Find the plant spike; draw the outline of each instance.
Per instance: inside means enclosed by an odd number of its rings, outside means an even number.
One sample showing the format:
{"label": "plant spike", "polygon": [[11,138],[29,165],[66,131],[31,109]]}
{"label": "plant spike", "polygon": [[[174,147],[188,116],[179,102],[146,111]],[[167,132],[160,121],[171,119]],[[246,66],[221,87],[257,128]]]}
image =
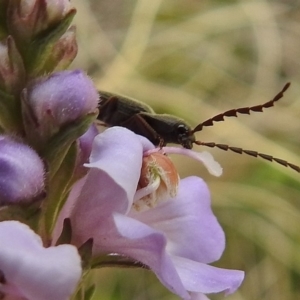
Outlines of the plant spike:
{"label": "plant spike", "polygon": [[263,104],[249,107],[245,107],[234,109],[229,110],[223,113],[217,115],[197,125],[192,131],[194,133],[200,131],[205,127],[214,125],[214,122],[217,122],[224,121],[224,117],[238,117],[238,114],[246,114],[250,115],[251,112],[262,112],[264,108],[268,108],[274,106],[274,103],[279,100],[283,97],[285,91],[289,88],[290,84],[291,83],[286,83],[282,90],[271,100]]}
{"label": "plant spike", "polygon": [[273,157],[273,156],[257,152],[257,151],[243,149],[238,147],[234,147],[224,144],[219,144],[212,142],[207,142],[195,141],[195,144],[208,147],[213,148],[215,147],[225,151],[231,150],[232,151],[239,154],[243,154],[244,153],[250,156],[256,157],[260,157],[266,160],[273,162],[273,161],[277,163],[286,167],[289,167],[299,173],[300,173],[300,167],[296,165],[290,163],[284,160],[277,158]]}

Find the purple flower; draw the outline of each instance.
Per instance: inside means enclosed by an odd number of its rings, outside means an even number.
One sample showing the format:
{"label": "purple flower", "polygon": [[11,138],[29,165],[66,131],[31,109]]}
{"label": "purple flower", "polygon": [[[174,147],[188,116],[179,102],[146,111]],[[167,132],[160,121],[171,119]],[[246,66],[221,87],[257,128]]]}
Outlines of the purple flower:
{"label": "purple flower", "polygon": [[28,202],[32,201],[43,193],[44,189],[44,168],[43,163],[36,152],[28,146],[14,140],[7,136],[0,136],[0,205],[4,205]]}
{"label": "purple flower", "polygon": [[195,177],[189,177],[180,181],[177,194],[166,201],[160,201],[151,205],[145,210],[137,211],[134,204],[141,199],[136,191],[140,178],[144,151],[153,151],[154,146],[145,139],[123,128],[114,127],[107,130],[95,138],[89,164],[85,164],[91,171],[74,186],[60,216],[55,235],[59,235],[62,220],[66,217],[71,217],[74,244],[80,245],[90,238],[94,239],[93,256],[96,257],[105,254],[117,253],[141,262],[149,267],[169,290],[185,299],[201,299],[205,299],[204,294],[224,291],[228,293],[234,292],[242,282],[244,275],[243,271],[221,269],[207,265],[219,259],[225,247],[225,239],[223,231],[211,209],[209,191],[202,179]]}
{"label": "purple flower", "polygon": [[36,133],[43,137],[48,137],[54,134],[63,126],[72,123],[97,109],[98,101],[98,93],[93,84],[92,80],[83,72],[79,70],[65,71],[54,73],[47,77],[40,78],[32,83],[28,88],[23,91],[23,106],[25,125],[28,136],[33,135],[36,140]]}
{"label": "purple flower", "polygon": [[5,294],[9,299],[16,300],[67,300],[74,291],[81,276],[81,260],[76,248],[71,245],[61,245],[54,247],[44,248],[40,237],[33,232],[28,226],[16,221],[5,221],[0,223],[0,295]]}

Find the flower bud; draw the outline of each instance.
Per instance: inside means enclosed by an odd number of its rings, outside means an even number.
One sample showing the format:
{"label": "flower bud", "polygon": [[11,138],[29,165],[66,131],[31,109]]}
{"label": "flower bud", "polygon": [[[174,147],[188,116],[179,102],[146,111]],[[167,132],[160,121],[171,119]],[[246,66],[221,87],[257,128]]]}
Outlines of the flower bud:
{"label": "flower bud", "polygon": [[54,73],[48,77],[44,77],[37,80],[30,85],[23,92],[23,111],[26,133],[31,137],[36,138],[36,133],[43,140],[53,136],[62,127],[76,121],[90,113],[94,112],[98,104],[98,93],[94,86],[92,81],[86,74],[79,70],[73,71],[65,71]]}
{"label": "flower bud", "polygon": [[69,66],[76,56],[78,48],[76,40],[76,36],[75,27],[70,27],[67,32],[63,35],[61,37],[54,45],[49,57],[46,63],[44,68],[50,72],[64,70]]}
{"label": "flower bud", "polygon": [[23,63],[20,55],[17,49],[14,41],[12,37],[8,36],[5,42],[4,41],[0,42],[0,89],[4,91],[9,94],[17,94],[21,89],[23,83],[25,79],[25,72]]}
{"label": "flower bud", "polygon": [[47,12],[47,16],[49,21],[51,21],[51,23],[55,23],[58,22],[71,10],[72,6],[70,2],[70,0],[57,0],[59,1],[48,0],[44,1],[40,0],[36,2],[38,2],[43,3],[41,2],[46,2]]}
{"label": "flower bud", "polygon": [[5,136],[0,136],[0,206],[5,205],[21,203],[27,203],[34,200],[43,193],[44,187],[44,167],[42,161],[36,152],[26,145],[15,141],[9,137]]}
{"label": "flower bud", "polygon": [[147,156],[144,156],[143,159],[141,171],[141,174],[138,185],[138,189],[135,196],[135,200],[133,206],[137,211],[144,210],[148,208],[154,207],[160,202],[167,200],[176,196],[179,182],[179,176],[175,166],[171,160],[167,156],[162,154],[158,152],[155,152]]}
{"label": "flower bud", "polygon": [[27,41],[31,40],[35,37],[40,33],[54,27],[57,24],[65,18],[72,8],[69,0],[59,0],[55,1],[51,0],[23,0],[21,1],[10,1],[8,9],[8,22],[10,30],[17,39],[21,41]]}

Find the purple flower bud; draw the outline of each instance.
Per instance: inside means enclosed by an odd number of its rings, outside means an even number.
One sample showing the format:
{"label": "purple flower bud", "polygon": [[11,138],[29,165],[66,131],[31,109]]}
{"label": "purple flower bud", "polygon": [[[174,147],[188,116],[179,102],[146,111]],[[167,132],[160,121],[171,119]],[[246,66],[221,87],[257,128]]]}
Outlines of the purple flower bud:
{"label": "purple flower bud", "polygon": [[93,84],[92,80],[83,72],[79,70],[65,71],[55,73],[47,77],[40,78],[31,84],[28,88],[23,91],[23,109],[26,131],[29,136],[35,132],[41,137],[49,137],[58,132],[62,126],[69,124],[92,112],[97,108],[98,100],[98,93]]}
{"label": "purple flower bud", "polygon": [[0,136],[0,205],[5,205],[28,202],[32,201],[42,193],[44,189],[44,168],[43,163],[35,151],[26,145],[15,141],[7,136]]}
{"label": "purple flower bud", "polygon": [[8,9],[8,22],[10,30],[13,34],[19,40],[30,40],[39,33],[48,29],[52,27],[63,19],[72,9],[71,5],[69,0],[59,0],[55,1],[49,0],[24,0],[20,1],[10,1]]}
{"label": "purple flower bud", "polygon": [[0,88],[8,93],[18,93],[25,78],[25,72],[23,64],[22,59],[17,49],[14,41],[12,37],[8,36],[5,42],[4,41],[0,42]]}

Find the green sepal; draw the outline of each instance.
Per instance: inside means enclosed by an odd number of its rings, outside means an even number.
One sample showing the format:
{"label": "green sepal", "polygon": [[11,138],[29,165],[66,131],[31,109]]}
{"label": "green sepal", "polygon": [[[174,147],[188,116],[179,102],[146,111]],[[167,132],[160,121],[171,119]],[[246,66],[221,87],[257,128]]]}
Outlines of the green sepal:
{"label": "green sepal", "polygon": [[8,34],[6,19],[6,15],[7,11],[8,0],[0,0],[0,40],[1,40],[7,36]]}
{"label": "green sepal", "polygon": [[78,289],[76,293],[71,299],[74,300],[91,300],[93,296],[96,289],[96,288],[95,284],[93,284],[86,289],[85,286],[84,282],[82,282],[80,287]]}
{"label": "green sepal", "polygon": [[92,257],[93,240],[94,239],[90,238],[78,248],[79,255],[81,256],[82,263],[82,267],[84,271],[86,271],[90,269],[90,264]]}
{"label": "green sepal", "polygon": [[[71,26],[59,40],[56,41],[51,50],[51,54],[47,56],[47,60],[45,60],[43,69],[47,72],[56,72],[66,70],[76,57],[78,50],[78,46],[76,41],[75,26]],[[73,40],[69,37],[73,36]]]}
{"label": "green sepal", "polygon": [[67,198],[71,188],[76,179],[74,177],[74,172],[76,167],[78,150],[77,139],[84,134],[90,125],[96,117],[97,113],[91,113],[75,123],[71,124],[63,129],[56,135],[51,140],[42,151],[41,155],[46,161],[48,168],[48,175],[47,179],[48,193],[46,198],[43,203],[43,218],[41,221],[41,233],[50,238],[52,232],[58,216]]}
{"label": "green sepal", "polygon": [[96,287],[94,283],[93,285],[92,285],[85,290],[84,295],[84,300],[91,300],[95,292]]}
{"label": "green sepal", "polygon": [[76,142],[73,142],[65,156],[65,157],[55,175],[55,177],[49,179],[48,184],[48,191],[47,198],[43,202],[42,210],[43,210],[42,218],[40,223],[41,235],[46,237],[47,239],[51,239],[51,234],[53,230],[59,214],[64,204],[67,199],[72,183],[72,179],[74,171],[76,165],[77,151],[77,147]]}
{"label": "green sepal", "polygon": [[105,254],[101,254],[103,255],[94,256],[90,264],[91,265],[91,269],[96,269],[106,267],[116,267],[121,268],[119,267],[126,268],[139,268],[148,269],[150,268],[146,265],[129,257],[123,255],[119,255],[113,254],[114,255]]}
{"label": "green sepal", "polygon": [[0,27],[0,40],[2,40],[9,34],[2,28],[4,27]]}
{"label": "green sepal", "polygon": [[8,59],[10,66],[10,71],[5,75],[9,78],[3,78],[4,89],[5,87],[7,92],[7,93],[18,96],[23,88],[24,88],[25,82],[25,77],[26,77],[24,65],[23,60],[12,36],[8,36],[6,40],[6,46],[8,50]]}
{"label": "green sepal", "polygon": [[70,25],[76,13],[76,9],[71,9],[61,21],[54,27],[52,27],[41,33],[32,41],[31,41],[26,50],[25,56],[25,60],[26,68],[30,78],[34,78],[44,74],[49,73],[55,69],[56,65],[54,65],[52,69],[48,63],[45,69],[45,64],[47,63],[48,59],[51,54],[51,51],[56,41],[66,32]]}
{"label": "green sepal", "polygon": [[7,206],[1,208],[0,221],[1,222],[3,221],[16,220],[22,223],[26,224],[34,230],[38,229],[37,228],[41,210],[40,209],[40,205],[42,200],[37,200],[39,201],[34,201],[33,203],[27,204],[18,204]]}
{"label": "green sepal", "polygon": [[44,148],[38,151],[48,164],[49,172],[48,172],[50,180],[56,175],[56,173],[64,159],[66,155],[69,150],[70,145],[82,135],[85,133],[97,116],[98,112],[94,112],[87,115],[75,122],[66,126],[63,128],[47,142]]}
{"label": "green sepal", "polygon": [[22,117],[21,112],[20,105],[18,105],[17,100],[14,96],[8,94],[4,91],[0,89],[0,128],[8,134],[9,132],[18,133],[22,132]]}
{"label": "green sepal", "polygon": [[93,240],[94,239],[90,238],[78,248],[78,252],[81,258],[82,270],[83,270],[82,274],[81,281],[78,286],[76,291],[73,295],[71,299],[74,300],[80,300],[91,299],[95,289],[93,286],[86,289],[85,287],[88,277],[90,273],[90,263],[92,256]]}
{"label": "green sepal", "polygon": [[72,235],[72,228],[70,218],[65,218],[63,222],[63,228],[59,238],[58,239],[56,243],[56,246],[63,244],[69,244],[71,243]]}

